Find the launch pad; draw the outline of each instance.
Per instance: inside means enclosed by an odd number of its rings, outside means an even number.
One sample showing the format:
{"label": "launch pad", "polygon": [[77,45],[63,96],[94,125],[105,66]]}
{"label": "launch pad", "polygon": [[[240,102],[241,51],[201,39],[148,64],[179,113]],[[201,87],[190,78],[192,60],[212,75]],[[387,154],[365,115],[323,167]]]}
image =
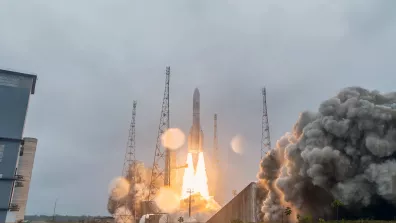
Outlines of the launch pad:
{"label": "launch pad", "polygon": [[[152,168],[146,172],[149,172],[149,180],[144,183],[142,173],[136,170],[130,171],[131,168],[137,161],[135,157],[135,128],[136,102],[134,102],[133,116],[130,127],[128,142],[125,158],[123,171],[123,175],[130,185],[130,189],[122,189],[128,194],[127,198],[119,199],[116,201],[109,200],[109,212],[123,218],[127,215],[134,215],[129,219],[139,219],[143,216],[161,216],[163,211],[171,213],[175,211],[168,208],[170,200],[176,201],[176,208],[179,213],[188,213],[192,214],[213,213],[221,208],[210,191],[216,190],[209,190],[209,179],[206,170],[206,166],[205,162],[218,162],[218,157],[206,161],[204,157],[204,151],[203,147],[204,139],[204,135],[200,121],[200,91],[195,87],[192,100],[192,125],[189,132],[187,142],[187,151],[184,163],[177,167],[176,158],[176,148],[172,148],[162,142],[162,137],[170,130],[169,99],[170,67],[166,67],[166,72],[165,87],[156,146]],[[214,150],[217,150],[217,116],[215,114]],[[176,176],[176,170],[184,168],[184,176]],[[182,178],[180,185],[175,178],[179,177]],[[162,189],[166,189],[166,195],[162,194],[164,190]],[[164,199],[164,202],[158,201],[159,198]],[[123,213],[119,213],[120,209],[125,210]],[[147,184],[147,189],[141,187]],[[217,151],[212,152],[217,155]],[[219,167],[214,164],[213,167]],[[145,172],[143,175],[148,176]],[[211,187],[215,187],[214,183]]]}

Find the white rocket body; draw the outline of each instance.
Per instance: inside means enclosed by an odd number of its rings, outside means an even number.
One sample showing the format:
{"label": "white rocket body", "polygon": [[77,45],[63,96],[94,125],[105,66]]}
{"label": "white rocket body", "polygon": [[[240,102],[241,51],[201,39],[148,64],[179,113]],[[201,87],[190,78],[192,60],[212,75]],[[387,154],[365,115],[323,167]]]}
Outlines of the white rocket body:
{"label": "white rocket body", "polygon": [[189,133],[188,140],[188,153],[191,153],[193,158],[194,167],[195,169],[198,161],[198,154],[203,151],[203,132],[200,125],[200,94],[198,89],[196,88],[193,95],[193,123]]}

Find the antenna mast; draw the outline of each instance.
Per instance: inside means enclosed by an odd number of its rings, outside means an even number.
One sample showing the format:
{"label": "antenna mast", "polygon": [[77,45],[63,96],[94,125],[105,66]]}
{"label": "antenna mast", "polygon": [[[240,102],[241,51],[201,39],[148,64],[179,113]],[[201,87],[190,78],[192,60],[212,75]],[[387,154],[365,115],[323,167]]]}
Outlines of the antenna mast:
{"label": "antenna mast", "polygon": [[214,114],[214,139],[213,143],[214,153],[214,162],[217,168],[219,167],[219,157],[218,144],[217,127],[217,114]]}
{"label": "antenna mast", "polygon": [[[160,185],[158,185],[158,180],[164,178],[164,185],[169,187],[170,183],[170,173],[171,167],[170,169],[171,164],[170,160],[171,154],[169,149],[165,148],[161,151],[161,137],[164,132],[168,129],[170,124],[169,115],[169,93],[170,71],[170,66],[166,67],[166,72],[165,87],[163,99],[162,108],[160,119],[160,122],[158,130],[156,146],[153,163],[152,170],[151,178],[149,188],[149,193],[148,200],[150,201],[154,199],[154,197],[159,189]],[[162,162],[164,167],[160,167]]]}
{"label": "antenna mast", "polygon": [[267,152],[271,150],[271,146],[270,135],[269,125],[267,109],[266,96],[266,87],[262,88],[263,105],[262,124],[262,130],[261,149],[261,160],[266,153]]}
{"label": "antenna mast", "polygon": [[220,174],[219,154],[218,145],[217,126],[217,114],[214,114],[214,126],[213,145],[213,159],[212,164],[213,162],[215,176],[213,177],[212,178],[212,196],[218,197],[217,196],[218,188],[220,188],[218,182],[222,182],[219,179],[221,175]]}

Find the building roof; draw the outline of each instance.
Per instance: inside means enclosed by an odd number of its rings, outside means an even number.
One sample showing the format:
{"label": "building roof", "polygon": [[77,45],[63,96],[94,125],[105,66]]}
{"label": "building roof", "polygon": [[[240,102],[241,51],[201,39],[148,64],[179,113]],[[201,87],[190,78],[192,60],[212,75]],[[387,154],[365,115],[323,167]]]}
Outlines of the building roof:
{"label": "building roof", "polygon": [[31,88],[31,94],[34,94],[35,92],[35,88],[37,77],[37,75],[24,73],[13,71],[0,69],[0,73],[3,73],[13,75],[17,75],[25,77],[32,78],[33,80]]}

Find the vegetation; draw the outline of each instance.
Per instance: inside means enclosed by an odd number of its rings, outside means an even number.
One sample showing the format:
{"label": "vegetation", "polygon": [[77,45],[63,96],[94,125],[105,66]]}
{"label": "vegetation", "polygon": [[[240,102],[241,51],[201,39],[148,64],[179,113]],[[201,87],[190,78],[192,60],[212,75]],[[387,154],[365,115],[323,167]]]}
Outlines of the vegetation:
{"label": "vegetation", "polygon": [[282,214],[282,223],[284,222],[283,219],[283,215],[289,216],[292,212],[292,211],[290,207],[286,207]]}
{"label": "vegetation", "polygon": [[297,215],[297,217],[298,223],[312,223],[312,216],[308,215],[307,216],[303,216]]}
{"label": "vegetation", "polygon": [[[72,222],[70,223],[77,222],[81,222],[88,221],[91,219],[101,218],[106,217],[110,217],[108,216],[76,216],[60,215],[56,215],[55,218],[55,222],[59,223],[68,222]],[[30,221],[37,221],[52,222],[53,216],[41,215],[27,215],[26,217],[25,215],[25,220]]]}
{"label": "vegetation", "polygon": [[336,209],[336,220],[340,219],[338,217],[339,211],[339,207],[343,206],[343,203],[339,200],[335,199],[337,200],[334,200],[331,204],[332,207]]}
{"label": "vegetation", "polygon": [[[303,221],[304,222],[309,223],[319,222],[320,223],[396,223],[396,220],[392,221],[378,220],[370,220],[366,219],[356,220],[345,220],[343,219],[339,221],[335,220],[325,221],[325,220],[320,218],[316,221],[313,221],[311,217],[310,219],[309,216],[308,216],[300,218],[302,221],[299,221],[299,223]],[[250,222],[244,222],[238,219],[236,220],[231,221],[231,223],[252,223]],[[259,222],[262,223],[269,223],[267,222]],[[270,222],[273,223],[279,223],[277,222]]]}
{"label": "vegetation", "polygon": [[[327,221],[322,218],[317,219],[314,220],[311,215],[302,216],[298,214],[297,213],[297,217],[298,223],[396,223],[396,218],[395,216],[395,220],[391,221],[379,220],[368,219],[352,220],[346,220],[342,219],[341,221],[337,219],[339,219],[339,208],[345,205],[341,202],[342,201],[336,199],[331,203],[331,207],[335,209],[336,211],[336,220],[329,220]],[[281,223],[283,223],[283,215],[290,216],[292,212],[291,208],[290,207],[286,207],[282,212],[282,216]],[[249,222],[243,222],[243,221],[239,219],[235,219],[230,222],[231,223],[251,223]],[[272,223],[279,223],[277,222],[269,222]]]}
{"label": "vegetation", "polygon": [[291,215],[292,211],[290,207],[287,207],[284,212],[286,216],[287,216]]}

